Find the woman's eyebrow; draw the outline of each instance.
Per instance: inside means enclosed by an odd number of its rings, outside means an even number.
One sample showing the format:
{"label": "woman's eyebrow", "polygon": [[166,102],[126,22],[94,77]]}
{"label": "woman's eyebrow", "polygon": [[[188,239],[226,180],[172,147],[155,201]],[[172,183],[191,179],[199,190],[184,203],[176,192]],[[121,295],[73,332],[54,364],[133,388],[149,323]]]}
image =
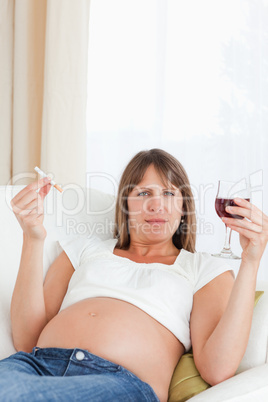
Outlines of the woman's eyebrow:
{"label": "woman's eyebrow", "polygon": [[[155,189],[155,187],[153,188],[148,187],[144,186],[137,186],[133,189],[135,190],[139,190],[142,189],[151,190]],[[169,186],[171,187],[162,187],[162,190],[171,190],[175,191],[179,189]]]}

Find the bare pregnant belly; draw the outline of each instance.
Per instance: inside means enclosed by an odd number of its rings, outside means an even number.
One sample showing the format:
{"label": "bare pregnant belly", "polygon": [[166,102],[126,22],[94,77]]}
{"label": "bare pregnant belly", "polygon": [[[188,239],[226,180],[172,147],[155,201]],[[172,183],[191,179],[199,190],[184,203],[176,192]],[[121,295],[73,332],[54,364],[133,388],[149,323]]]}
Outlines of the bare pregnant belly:
{"label": "bare pregnant belly", "polygon": [[150,384],[161,401],[166,401],[170,381],[175,367],[185,349],[173,334],[158,322],[140,309],[129,303],[117,299],[98,297],[83,300],[63,310],[52,319],[43,330],[36,345],[42,348],[48,347],[71,348],[81,348],[129,369],[142,380]]}

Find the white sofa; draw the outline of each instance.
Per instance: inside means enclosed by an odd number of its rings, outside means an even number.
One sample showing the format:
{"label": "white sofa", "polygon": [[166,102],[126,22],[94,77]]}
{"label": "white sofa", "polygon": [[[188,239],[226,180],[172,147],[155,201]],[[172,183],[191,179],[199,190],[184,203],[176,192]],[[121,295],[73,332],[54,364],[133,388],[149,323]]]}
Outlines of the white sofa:
{"label": "white sofa", "polygon": [[[85,190],[74,186],[68,188],[61,194],[53,188],[47,197],[45,207],[46,211],[45,224],[48,234],[45,245],[44,262],[44,275],[52,262],[60,251],[57,240],[66,236],[87,235],[92,231],[102,239],[107,239],[112,237],[115,201],[114,196],[92,189]],[[268,366],[267,362],[268,340],[268,282],[258,283],[257,289],[265,291],[254,310],[253,322],[247,350],[235,376],[191,398],[191,402],[256,401],[268,401]],[[0,246],[1,257],[0,280],[0,360],[15,352],[11,336],[10,313],[10,303],[19,265],[22,240],[22,231],[10,207],[10,200],[25,186],[0,186],[0,213],[1,217]]]}

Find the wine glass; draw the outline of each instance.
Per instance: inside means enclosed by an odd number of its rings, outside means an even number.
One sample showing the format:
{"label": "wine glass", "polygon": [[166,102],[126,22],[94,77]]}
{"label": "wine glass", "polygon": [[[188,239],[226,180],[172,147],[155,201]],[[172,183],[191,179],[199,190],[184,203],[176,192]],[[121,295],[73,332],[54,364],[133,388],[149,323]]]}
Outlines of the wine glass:
{"label": "wine glass", "polygon": [[[230,217],[238,219],[243,219],[243,217],[239,215],[229,213],[225,210],[227,206],[239,206],[234,202],[234,198],[239,197],[247,200],[248,202],[250,199],[250,188],[246,180],[244,179],[238,182],[233,182],[220,180],[218,183],[218,189],[215,202],[215,208],[217,213],[220,218],[225,217]],[[230,243],[232,230],[225,224],[225,242],[223,248],[219,254],[211,254],[216,257],[234,259],[242,259],[238,256],[232,252]]]}

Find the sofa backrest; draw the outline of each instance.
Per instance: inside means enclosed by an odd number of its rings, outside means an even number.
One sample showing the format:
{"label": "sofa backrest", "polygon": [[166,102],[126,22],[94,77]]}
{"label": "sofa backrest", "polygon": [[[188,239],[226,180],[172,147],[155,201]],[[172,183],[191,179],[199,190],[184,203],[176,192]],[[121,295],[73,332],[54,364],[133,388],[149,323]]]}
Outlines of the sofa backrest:
{"label": "sofa backrest", "polygon": [[[65,190],[62,194],[52,188],[45,200],[45,215],[44,224],[48,233],[45,244],[44,272],[55,258],[55,242],[60,238],[78,235],[89,236],[93,233],[104,240],[113,237],[114,220],[115,200],[115,196],[93,189],[84,189],[78,186],[76,187],[72,186]],[[17,271],[20,258],[22,239],[22,231],[18,222],[10,206],[10,200],[25,186],[0,186],[0,207],[1,223],[3,230],[0,231],[0,248],[1,256],[7,266],[8,272]]]}

